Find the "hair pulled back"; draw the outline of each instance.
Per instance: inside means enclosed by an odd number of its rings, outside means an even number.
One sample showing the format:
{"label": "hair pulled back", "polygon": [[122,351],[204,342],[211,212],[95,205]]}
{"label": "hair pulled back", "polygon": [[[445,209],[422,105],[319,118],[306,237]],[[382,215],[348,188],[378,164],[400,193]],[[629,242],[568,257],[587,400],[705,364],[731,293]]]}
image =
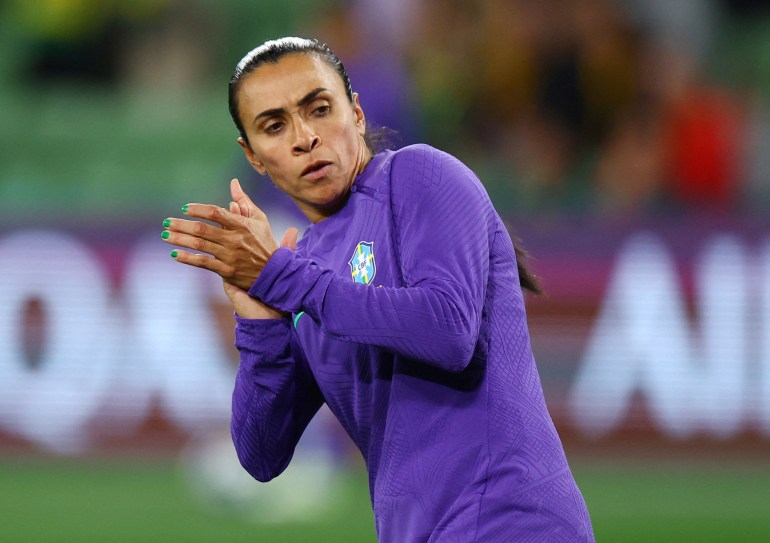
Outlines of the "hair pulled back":
{"label": "hair pulled back", "polygon": [[228,93],[228,101],[229,109],[232,119],[244,141],[249,142],[239,114],[238,92],[243,78],[265,63],[276,64],[283,57],[290,54],[313,54],[325,62],[336,71],[342,80],[348,100],[353,104],[353,92],[349,76],[341,61],[331,49],[325,44],[313,39],[293,37],[286,37],[268,41],[250,51],[243,58],[237,65],[229,82]]}
{"label": "hair pulled back", "polygon": [[[228,85],[228,104],[231,117],[240,135],[248,145],[248,140],[239,112],[238,94],[241,82],[247,75],[266,63],[276,64],[283,57],[290,54],[308,54],[315,55],[335,70],[342,80],[348,100],[353,103],[353,91],[349,76],[342,62],[326,44],[313,39],[294,37],[285,37],[266,42],[247,53],[237,65]],[[516,239],[515,249],[518,271],[521,287],[534,293],[542,293],[539,279],[527,267],[528,255]],[[373,153],[379,148],[385,147],[390,143],[389,138],[395,133],[387,128],[381,128],[373,132],[367,131],[364,137],[366,144]]]}

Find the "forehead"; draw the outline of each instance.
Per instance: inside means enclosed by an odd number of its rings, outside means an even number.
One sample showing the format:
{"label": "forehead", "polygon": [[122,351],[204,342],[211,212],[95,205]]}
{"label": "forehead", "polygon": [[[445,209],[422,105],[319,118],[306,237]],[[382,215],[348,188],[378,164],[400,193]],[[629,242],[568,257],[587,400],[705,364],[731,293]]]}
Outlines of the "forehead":
{"label": "forehead", "polygon": [[293,106],[309,92],[318,88],[325,88],[336,94],[346,95],[342,79],[335,69],[315,54],[293,53],[283,57],[276,63],[264,63],[246,76],[242,82],[239,91],[239,102],[243,112]]}

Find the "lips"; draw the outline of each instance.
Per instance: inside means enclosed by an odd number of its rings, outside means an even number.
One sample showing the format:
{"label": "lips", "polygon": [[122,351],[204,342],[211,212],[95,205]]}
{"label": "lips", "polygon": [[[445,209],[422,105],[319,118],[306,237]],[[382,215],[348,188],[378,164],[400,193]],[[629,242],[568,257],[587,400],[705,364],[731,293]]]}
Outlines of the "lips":
{"label": "lips", "polygon": [[327,161],[320,160],[322,161],[316,161],[310,164],[303,169],[301,173],[301,177],[306,177],[312,179],[316,179],[323,176],[326,172],[327,168],[333,163]]}

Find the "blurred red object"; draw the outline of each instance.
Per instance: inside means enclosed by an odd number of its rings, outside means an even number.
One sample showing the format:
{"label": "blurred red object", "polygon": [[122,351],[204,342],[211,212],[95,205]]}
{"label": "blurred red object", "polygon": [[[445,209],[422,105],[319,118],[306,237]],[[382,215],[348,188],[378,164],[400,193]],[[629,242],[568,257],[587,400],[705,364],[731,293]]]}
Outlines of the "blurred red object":
{"label": "blurred red object", "polygon": [[685,93],[673,104],[667,115],[668,172],[672,182],[673,195],[679,203],[691,208],[712,211],[729,211],[734,207],[739,191],[739,158],[741,119],[739,108],[732,98],[722,91],[695,89]]}

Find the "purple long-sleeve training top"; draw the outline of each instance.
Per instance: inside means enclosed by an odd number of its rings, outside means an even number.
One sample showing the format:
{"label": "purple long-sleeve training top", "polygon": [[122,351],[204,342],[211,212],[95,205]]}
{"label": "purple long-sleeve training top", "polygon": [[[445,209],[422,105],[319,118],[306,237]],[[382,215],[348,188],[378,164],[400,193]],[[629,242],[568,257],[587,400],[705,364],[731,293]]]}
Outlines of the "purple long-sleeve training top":
{"label": "purple long-sleeve training top", "polygon": [[339,212],[307,229],[295,252],[283,247],[274,254],[248,293],[272,306],[291,313],[293,318],[266,320],[236,319],[236,345],[242,355],[233,397],[232,436],[241,463],[257,480],[266,481],[283,472],[304,429],[325,401],[362,453],[367,467],[378,540],[388,542],[594,541],[584,499],[575,483],[547,408],[529,341],[524,303],[511,238],[477,177],[456,158],[423,144],[377,154],[353,183],[349,199]]}

